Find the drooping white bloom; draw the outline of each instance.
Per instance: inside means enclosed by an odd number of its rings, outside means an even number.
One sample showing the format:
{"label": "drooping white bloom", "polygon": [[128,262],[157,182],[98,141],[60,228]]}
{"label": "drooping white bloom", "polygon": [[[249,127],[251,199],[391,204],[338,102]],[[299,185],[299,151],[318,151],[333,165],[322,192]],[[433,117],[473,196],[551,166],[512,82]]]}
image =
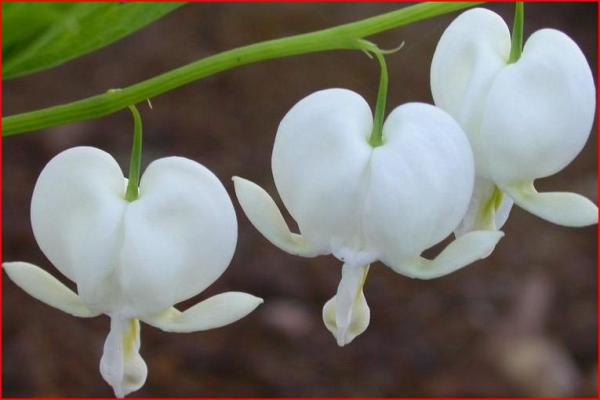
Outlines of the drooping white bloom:
{"label": "drooping white bloom", "polygon": [[303,99],[290,110],[281,122],[276,137],[272,157],[272,170],[277,189],[285,206],[297,223],[301,234],[292,233],[272,198],[257,185],[242,178],[234,177],[237,197],[248,218],[267,239],[288,253],[309,257],[331,253],[343,262],[342,276],[336,295],[324,307],[323,318],[326,325],[335,336],[339,345],[347,344],[367,328],[371,314],[361,289],[370,263],[379,260],[401,274],[414,278],[429,279],[447,274],[489,254],[503,234],[499,232],[473,232],[451,243],[438,257],[431,261],[420,256],[421,252],[444,239],[457,225],[466,211],[472,191],[474,175],[473,160],[468,141],[458,124],[445,112],[431,105],[412,103],[397,107],[388,117],[383,128],[383,145],[373,148],[369,143],[373,122],[371,110],[363,98],[350,90],[331,89],[317,92]]}
{"label": "drooping white bloom", "polygon": [[525,43],[521,57],[514,63],[509,64],[511,41],[509,29],[500,16],[486,9],[472,9],[462,14],[452,22],[441,37],[434,54],[431,67],[431,87],[435,104],[450,113],[465,130],[473,147],[477,179],[471,206],[457,234],[476,229],[499,229],[506,220],[513,202],[530,212],[553,223],[569,226],[583,226],[597,223],[597,206],[587,199],[574,193],[557,192],[538,193],[533,186],[534,180],[555,174],[567,166],[583,148],[590,133],[594,117],[596,93],[590,67],[578,46],[565,33],[552,29],[543,29],[533,33]]}
{"label": "drooping white bloom", "polygon": [[256,308],[263,300],[238,291],[223,293],[203,301],[181,313],[173,305],[196,295],[213,283],[226,269],[233,255],[237,240],[237,222],[231,201],[220,181],[208,169],[193,161],[178,157],[162,158],[150,164],[141,179],[139,198],[131,203],[124,198],[127,183],[117,163],[108,153],[92,147],[76,147],[60,153],[48,163],[37,180],[31,204],[31,222],[36,241],[46,256],[58,270],[77,285],[77,294],[39,267],[23,262],[4,263],[3,267],[11,279],[33,297],[65,312],[80,317],[93,317],[106,313],[111,319],[111,329],[105,343],[100,368],[103,377],[120,397],[140,388],[146,380],[147,368],[139,353],[140,343],[139,319],[164,331],[187,332],[211,329],[229,324],[243,317]]}

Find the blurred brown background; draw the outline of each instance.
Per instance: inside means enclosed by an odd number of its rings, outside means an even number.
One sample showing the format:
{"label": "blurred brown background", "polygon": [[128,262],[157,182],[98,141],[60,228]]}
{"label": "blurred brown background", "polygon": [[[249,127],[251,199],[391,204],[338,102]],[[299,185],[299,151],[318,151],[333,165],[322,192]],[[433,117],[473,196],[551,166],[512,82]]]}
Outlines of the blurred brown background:
{"label": "blurred brown background", "polygon": [[[321,305],[335,293],[340,274],[340,262],[330,256],[308,259],[290,256],[269,243],[253,228],[234,201],[239,215],[239,244],[231,266],[213,286],[189,303],[226,290],[241,290],[263,297],[267,302],[242,321],[213,331],[190,334],[167,334],[145,325],[142,329],[142,355],[150,368],[147,383],[135,396],[596,396],[597,363],[596,278],[597,228],[571,229],[552,225],[515,208],[505,228],[506,235],[491,257],[444,278],[431,281],[410,280],[379,264],[373,266],[364,290],[373,314],[369,329],[349,346],[340,349],[321,321]],[[272,145],[279,120],[292,105],[310,92],[329,87],[347,87],[360,93],[374,105],[378,81],[378,65],[359,52],[341,51],[270,61],[223,73],[153,99],[154,110],[141,107],[144,120],[144,165],[159,157],[178,154],[201,162],[219,176],[233,197],[232,174],[250,178],[276,196],[269,165]],[[237,46],[336,25],[400,8],[404,4],[192,4],[178,10],[126,40],[58,68],[5,83],[3,116],[66,102],[134,83],[174,67]],[[91,320],[75,319],[29,297],[5,277],[3,284],[3,396],[113,396],[97,368],[110,321],[105,316]],[[34,242],[29,222],[29,204],[36,177],[50,157],[74,145],[93,145],[108,151],[126,168],[133,126],[128,111],[101,119],[5,140],[3,156],[4,259],[31,261],[58,275]],[[434,46],[454,14],[404,27],[370,38],[385,49],[406,43],[401,51],[388,57],[391,84],[388,104],[392,107],[408,101],[432,102],[427,80]],[[526,4],[526,35],[544,26],[564,30],[581,46],[596,73],[596,4],[537,4]],[[540,188],[580,192],[596,201],[597,134],[593,133],[584,151],[564,172],[539,182]],[[498,12],[512,25],[512,3],[485,6]]]}

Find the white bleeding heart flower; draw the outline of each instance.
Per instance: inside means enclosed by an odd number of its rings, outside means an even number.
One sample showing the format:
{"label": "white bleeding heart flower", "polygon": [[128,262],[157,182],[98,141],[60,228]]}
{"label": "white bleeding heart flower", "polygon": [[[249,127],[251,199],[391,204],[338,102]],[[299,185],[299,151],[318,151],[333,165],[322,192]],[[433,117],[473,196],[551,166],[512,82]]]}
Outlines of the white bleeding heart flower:
{"label": "white bleeding heart flower", "polygon": [[458,224],[466,211],[472,191],[474,175],[473,159],[468,141],[458,124],[444,111],[433,106],[419,103],[404,104],[391,112],[383,127],[383,146],[372,147],[368,141],[374,124],[371,109],[360,95],[345,89],[330,89],[311,94],[295,105],[283,119],[277,132],[272,157],[272,168],[275,184],[284,204],[299,226],[300,234],[292,233],[272,198],[257,185],[245,179],[234,177],[236,195],[251,223],[272,243],[291,254],[309,257],[332,254],[343,262],[342,277],[336,294],[323,308],[323,318],[327,327],[335,336],[339,345],[347,344],[368,327],[370,314],[362,289],[370,263],[380,260],[398,273],[414,278],[429,279],[447,274],[489,254],[503,234],[487,231],[469,233],[447,246],[432,262],[420,256],[423,251],[444,239]]}
{"label": "white bleeding heart flower", "polygon": [[39,267],[25,262],[4,262],[3,267],[11,279],[33,297],[74,316],[91,318],[106,313],[111,319],[110,332],[106,340],[100,366],[101,375],[113,388],[117,396],[121,397],[140,388],[146,380],[147,367],[140,355],[140,320],[165,331],[186,332],[205,330],[227,325],[247,315],[263,301],[258,298],[241,292],[226,292],[203,301],[181,313],[172,306],[196,295],[213,283],[226,269],[233,255],[237,240],[237,223],[231,200],[218,178],[202,165],[184,158],[172,157],[157,160],[150,164],[141,179],[139,198],[131,203],[125,200],[126,181],[117,163],[108,153],[92,147],[76,147],[60,153],[48,163],[37,180],[31,204],[31,222],[36,241],[46,256],[58,270],[77,285],[77,294]]}
{"label": "white bleeding heart flower", "polygon": [[465,130],[473,148],[477,179],[471,206],[457,234],[461,234],[476,229],[499,229],[506,220],[513,202],[530,212],[553,223],[568,226],[584,226],[597,223],[597,206],[587,199],[574,193],[558,192],[538,193],[533,184],[534,180],[555,174],[567,166],[580,152],[588,139],[594,119],[596,90],[589,65],[575,42],[562,32],[552,29],[542,29],[532,34],[525,44],[520,59],[510,64],[511,35],[503,19],[492,11],[480,8],[464,12],[452,22],[443,34],[434,53],[431,68],[431,88],[435,104],[450,113]]}

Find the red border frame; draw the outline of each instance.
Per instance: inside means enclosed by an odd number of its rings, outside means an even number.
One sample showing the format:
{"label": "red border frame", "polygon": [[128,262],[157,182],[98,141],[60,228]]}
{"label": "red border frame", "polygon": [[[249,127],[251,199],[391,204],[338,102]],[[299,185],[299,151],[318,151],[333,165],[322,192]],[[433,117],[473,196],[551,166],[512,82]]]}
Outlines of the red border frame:
{"label": "red border frame", "polygon": [[[600,330],[598,326],[598,319],[600,319],[600,268],[598,268],[600,257],[600,224],[596,226],[597,239],[597,285],[596,289],[597,293],[596,309],[597,315],[597,342],[597,373],[596,391],[600,388],[600,370],[598,367],[600,360]],[[2,226],[3,214],[3,210],[1,209],[3,197],[2,174],[3,169],[2,156],[2,136],[0,135],[0,226]],[[191,0],[190,2],[230,2],[234,3],[241,2],[290,2],[288,1],[266,0]],[[2,342],[0,342],[0,399],[4,399],[3,394],[3,377],[2,370],[3,366],[2,347]],[[3,328],[2,325],[2,283],[4,274],[0,272],[0,337],[2,337]],[[597,9],[597,50],[600,50],[600,3]],[[597,86],[596,116],[597,126],[600,115],[600,93]],[[177,0],[129,0],[129,2],[173,2]],[[353,1],[343,0],[329,0],[326,2],[372,2],[372,0],[357,0]],[[597,53],[597,73],[596,80],[600,79],[600,60]],[[526,0],[526,2],[565,2],[558,0]],[[568,2],[574,2],[599,3],[600,0],[577,0]],[[2,103],[2,80],[0,79],[0,110],[3,110]],[[405,0],[380,0],[377,2],[408,2]],[[338,398],[296,398],[300,400],[317,399],[340,399]],[[600,399],[600,395],[597,391],[597,396],[589,398],[573,398],[576,399]],[[0,51],[0,77],[2,76],[2,55]],[[323,2],[319,0],[302,0],[296,2]],[[597,159],[597,170],[599,176],[600,174],[600,160]],[[4,2],[18,2],[18,0],[0,0],[0,5]],[[514,2],[510,0],[493,0],[489,2]],[[77,2],[73,0],[54,0],[56,2]],[[597,193],[599,199],[600,197],[600,185],[597,184]],[[446,398],[457,400],[466,400],[472,398]],[[52,2],[53,0],[37,0],[34,2]],[[2,7],[0,7],[0,28],[1,27]],[[103,2],[114,2],[113,0],[94,0]],[[597,154],[600,154],[600,141],[597,147]],[[0,246],[2,243],[3,230],[0,234]],[[0,29],[0,43],[2,43],[2,30]],[[415,398],[414,400],[431,399],[435,398]],[[2,260],[2,247],[0,247],[0,260]],[[488,398],[492,400],[499,400],[505,398]],[[79,2],[92,2],[93,0],[83,0]],[[0,119],[0,134],[2,131],[2,123]],[[236,399],[257,399],[245,397]],[[600,133],[600,129],[596,128],[596,134]],[[113,398],[96,398],[100,400]],[[275,400],[284,399],[286,398],[273,398]],[[155,399],[170,399],[168,398],[152,398]],[[539,399],[554,399],[552,398],[536,398]],[[86,398],[71,398],[74,399],[88,399]],[[383,398],[369,398],[378,400]],[[34,399],[44,399],[42,398],[31,398]],[[234,399],[232,398],[221,398],[224,399]]]}

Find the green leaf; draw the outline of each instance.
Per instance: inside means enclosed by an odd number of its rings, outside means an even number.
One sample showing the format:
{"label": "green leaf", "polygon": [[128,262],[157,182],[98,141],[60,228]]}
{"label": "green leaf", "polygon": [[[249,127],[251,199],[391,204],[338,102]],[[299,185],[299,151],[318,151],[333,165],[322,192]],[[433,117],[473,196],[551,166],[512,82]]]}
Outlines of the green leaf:
{"label": "green leaf", "polygon": [[98,2],[84,3],[50,3],[18,2],[18,3],[2,3],[2,35],[3,79],[9,79],[29,74],[56,66],[110,44],[140,29],[184,4],[180,3],[102,3]]}

